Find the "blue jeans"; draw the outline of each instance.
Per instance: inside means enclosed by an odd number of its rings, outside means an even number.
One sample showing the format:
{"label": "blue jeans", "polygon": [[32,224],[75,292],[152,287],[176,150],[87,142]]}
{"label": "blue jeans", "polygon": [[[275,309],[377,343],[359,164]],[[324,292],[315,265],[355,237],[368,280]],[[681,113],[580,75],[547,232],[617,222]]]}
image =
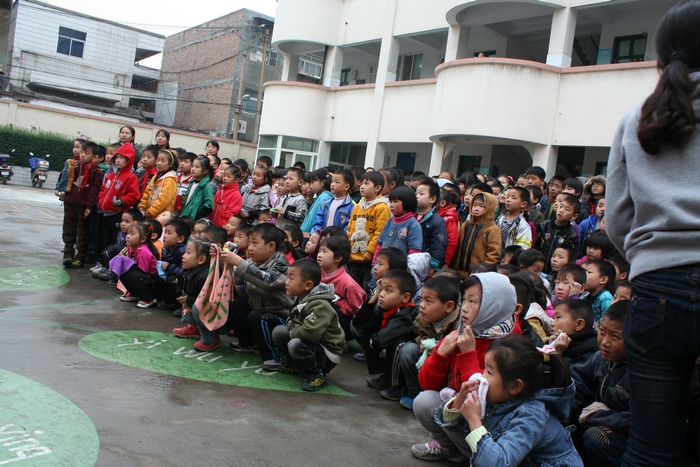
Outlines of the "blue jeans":
{"label": "blue jeans", "polygon": [[586,465],[598,467],[617,467],[621,465],[623,454],[627,445],[627,439],[618,433],[612,432],[606,432],[603,428],[589,428],[583,435],[582,440],[585,450]]}
{"label": "blue jeans", "polygon": [[650,272],[637,277],[632,282],[633,297],[629,307],[624,333],[629,375],[631,424],[627,450],[623,458],[623,466],[664,466],[677,465],[683,451],[687,422],[687,406],[694,364],[700,353],[700,316],[698,305],[700,298],[700,264]]}
{"label": "blue jeans", "polygon": [[318,376],[326,376],[336,365],[327,356],[321,344],[319,343],[312,343],[299,338],[291,338],[289,329],[285,324],[274,328],[272,332],[272,341],[280,354],[282,362],[286,364],[292,363],[295,367],[302,378],[312,379]]}

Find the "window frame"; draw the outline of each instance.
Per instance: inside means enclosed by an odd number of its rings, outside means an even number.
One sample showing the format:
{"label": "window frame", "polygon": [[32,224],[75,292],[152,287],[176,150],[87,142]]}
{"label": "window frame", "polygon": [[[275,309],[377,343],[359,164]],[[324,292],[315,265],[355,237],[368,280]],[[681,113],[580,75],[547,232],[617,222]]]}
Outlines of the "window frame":
{"label": "window frame", "polygon": [[[85,46],[87,37],[87,33],[69,28],[67,27],[59,26],[57,46],[56,52],[61,54],[79,58],[83,58],[85,50]],[[65,49],[67,44],[67,52]]]}
{"label": "window frame", "polygon": [[[646,34],[635,34],[633,35],[621,36],[614,38],[613,49],[612,63],[628,63],[644,61],[646,54],[648,38]],[[635,41],[644,40],[644,51],[641,55],[633,53]],[[621,44],[626,41],[630,41],[629,54],[622,56],[620,54],[620,50]]]}

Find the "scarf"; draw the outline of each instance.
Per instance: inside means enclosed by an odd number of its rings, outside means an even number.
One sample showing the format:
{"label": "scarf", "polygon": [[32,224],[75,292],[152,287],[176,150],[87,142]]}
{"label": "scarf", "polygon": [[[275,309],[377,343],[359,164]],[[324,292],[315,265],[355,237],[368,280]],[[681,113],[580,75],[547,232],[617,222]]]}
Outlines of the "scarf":
{"label": "scarf", "polygon": [[92,162],[88,164],[80,164],[79,171],[79,176],[75,182],[78,187],[79,192],[87,187],[89,179],[89,171],[92,165]]}
{"label": "scarf", "polygon": [[74,174],[76,162],[80,159],[77,157],[68,160],[67,168],[68,172],[67,175],[67,179],[66,192],[71,192],[75,177],[75,172]]}
{"label": "scarf", "polygon": [[410,306],[414,306],[416,305],[412,302],[408,302],[398,306],[392,309],[383,312],[381,325],[381,329],[383,329],[387,326],[389,319],[395,315],[402,307]]}
{"label": "scarf", "polygon": [[478,334],[474,337],[481,338],[500,338],[505,336],[511,333],[514,327],[516,322],[516,318],[514,314],[509,318],[503,322],[490,328],[486,329],[481,333]]}
{"label": "scarf", "polygon": [[397,224],[403,223],[413,217],[414,217],[414,213],[410,212],[409,212],[401,216],[395,217],[394,218],[394,223]]}

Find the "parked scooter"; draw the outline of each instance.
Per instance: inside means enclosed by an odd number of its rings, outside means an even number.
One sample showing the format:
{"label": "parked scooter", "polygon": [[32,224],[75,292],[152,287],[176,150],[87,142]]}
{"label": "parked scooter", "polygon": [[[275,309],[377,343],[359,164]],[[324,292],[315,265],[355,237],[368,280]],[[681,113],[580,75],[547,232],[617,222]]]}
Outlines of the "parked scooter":
{"label": "parked scooter", "polygon": [[7,154],[0,154],[0,177],[4,185],[7,185],[8,181],[10,181],[12,176],[14,175],[12,169],[10,165],[10,156]]}
{"label": "parked scooter", "polygon": [[[38,157],[33,157],[28,160],[31,170],[32,186],[42,188],[47,179],[49,167],[49,162],[42,158]],[[33,156],[32,152],[29,154]]]}

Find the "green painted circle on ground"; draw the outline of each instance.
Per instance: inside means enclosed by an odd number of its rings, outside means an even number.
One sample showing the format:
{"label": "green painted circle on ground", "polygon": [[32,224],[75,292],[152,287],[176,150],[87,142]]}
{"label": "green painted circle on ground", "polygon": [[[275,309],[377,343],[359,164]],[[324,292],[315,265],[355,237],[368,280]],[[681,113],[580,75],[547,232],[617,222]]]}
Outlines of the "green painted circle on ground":
{"label": "green painted circle on ground", "polygon": [[[199,352],[193,349],[194,340],[178,338],[172,334],[144,331],[105,331],[84,336],[79,342],[79,348],[95,356],[113,362],[133,367],[165,374],[202,381],[236,386],[297,392],[301,392],[302,379],[298,376],[284,375],[274,372],[267,372],[261,369],[260,358],[257,354],[241,354],[222,347],[210,352]],[[350,396],[355,396],[330,383],[318,393]]]}
{"label": "green painted circle on ground", "polygon": [[83,411],[66,398],[46,386],[14,373],[0,369],[0,398],[3,408],[0,417],[0,466],[8,464],[39,466],[69,465],[74,466],[92,466],[96,463],[100,446],[98,434],[92,421]]}
{"label": "green painted circle on ground", "polygon": [[60,287],[69,282],[70,277],[63,267],[56,265],[38,265],[40,266],[12,267],[0,268],[0,289],[13,289],[30,290],[56,288]]}

